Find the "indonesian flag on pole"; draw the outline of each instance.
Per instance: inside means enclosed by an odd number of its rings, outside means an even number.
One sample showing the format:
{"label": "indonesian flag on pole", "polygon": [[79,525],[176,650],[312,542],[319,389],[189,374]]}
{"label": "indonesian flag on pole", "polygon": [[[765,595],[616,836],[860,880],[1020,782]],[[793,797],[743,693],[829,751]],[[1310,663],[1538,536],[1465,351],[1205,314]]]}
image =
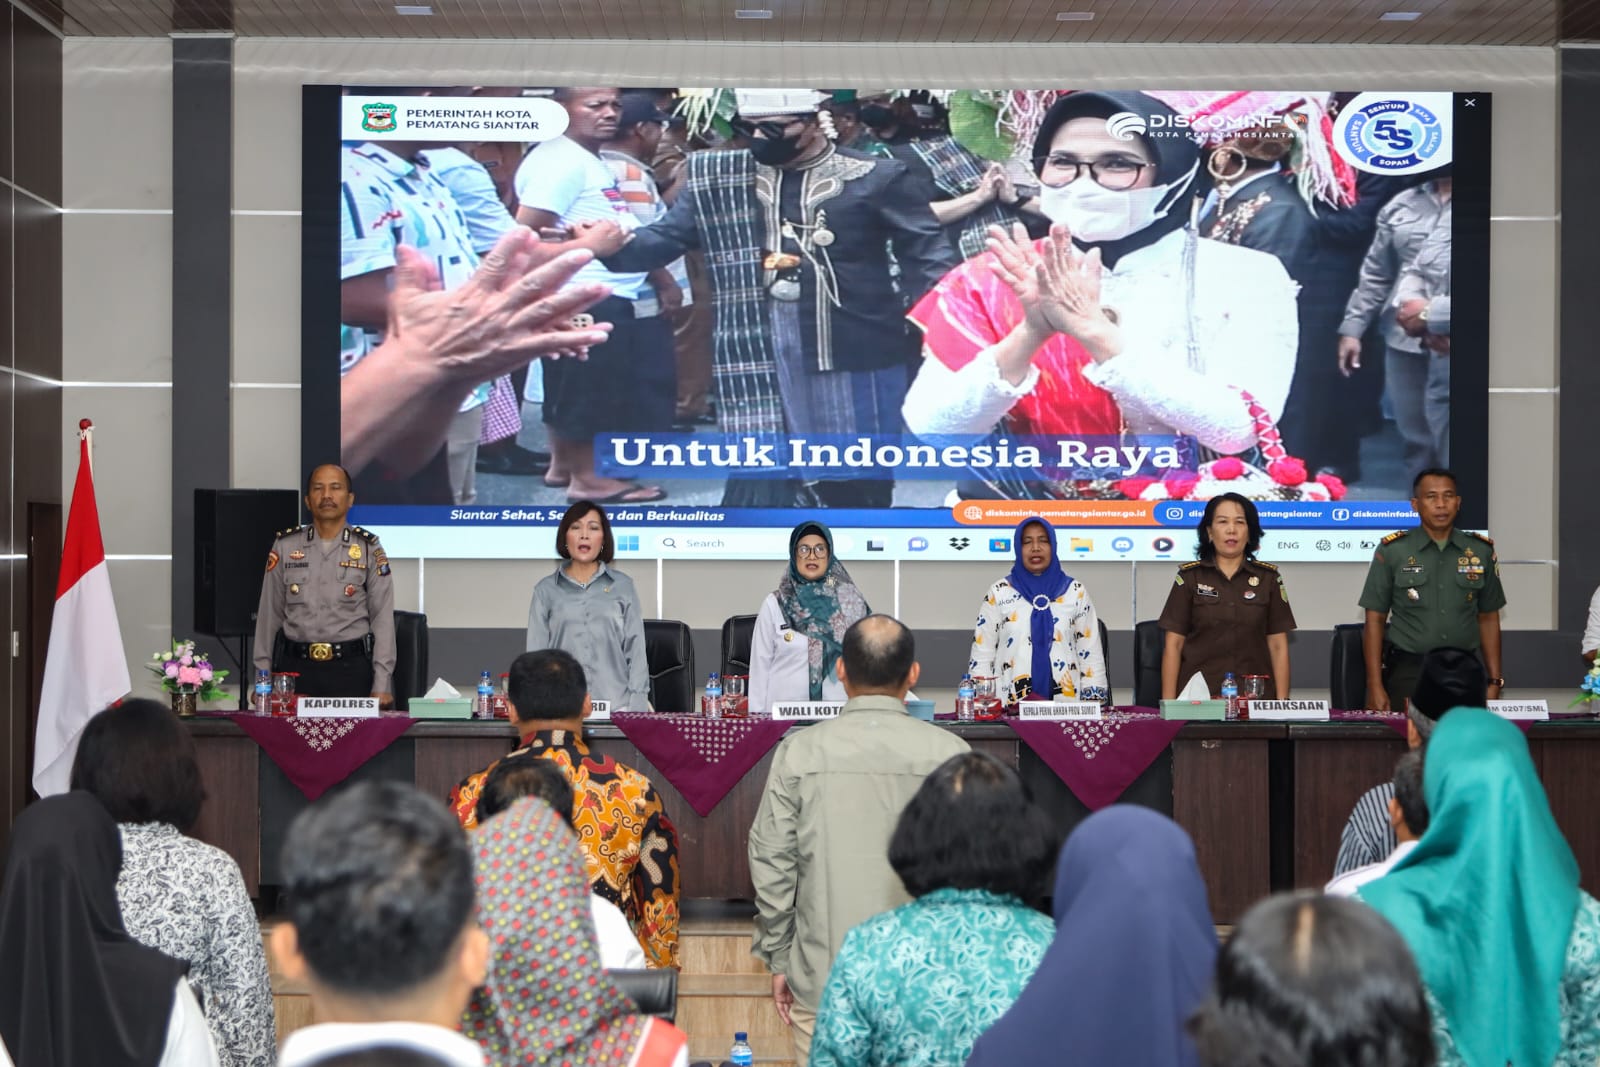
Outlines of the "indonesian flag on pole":
{"label": "indonesian flag on pole", "polygon": [[89,718],[129,693],[131,686],[105,555],[95,499],[90,451],[92,423],[80,421],[80,461],[67,520],[59,582],[49,640],[36,732],[33,787],[43,797],[66,791],[79,737]]}

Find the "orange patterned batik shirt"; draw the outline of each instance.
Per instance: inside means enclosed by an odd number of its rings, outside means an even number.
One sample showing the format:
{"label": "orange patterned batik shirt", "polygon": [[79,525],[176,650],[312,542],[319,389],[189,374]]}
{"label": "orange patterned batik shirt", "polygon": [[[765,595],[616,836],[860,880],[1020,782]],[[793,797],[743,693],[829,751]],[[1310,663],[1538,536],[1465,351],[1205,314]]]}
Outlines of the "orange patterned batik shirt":
{"label": "orange patterned batik shirt", "polygon": [[[608,756],[594,756],[578,734],[564,730],[547,730],[527,735],[523,747],[510,755],[527,754],[555,761],[563,770],[574,789],[573,827],[582,846],[593,891],[617,905],[628,919],[651,967],[679,966],[679,872],[676,831],[648,777]],[[448,803],[465,829],[476,827],[476,805],[491,766],[462,780],[452,792]]]}

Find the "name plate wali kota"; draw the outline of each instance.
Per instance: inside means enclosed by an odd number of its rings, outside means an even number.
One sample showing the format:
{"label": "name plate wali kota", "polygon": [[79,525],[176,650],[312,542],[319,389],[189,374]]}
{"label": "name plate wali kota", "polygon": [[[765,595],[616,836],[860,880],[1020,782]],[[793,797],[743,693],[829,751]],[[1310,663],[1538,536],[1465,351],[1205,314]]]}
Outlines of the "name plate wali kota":
{"label": "name plate wali kota", "polygon": [[1514,721],[1544,721],[1549,719],[1549,711],[1547,701],[1542,699],[1513,701],[1509,700],[1487,700],[1487,709],[1506,719]]}
{"label": "name plate wali kota", "polygon": [[1330,720],[1330,703],[1326,700],[1272,700],[1250,699],[1247,706],[1249,719],[1253,721],[1326,721]]}
{"label": "name plate wali kota", "polygon": [[1022,719],[1056,721],[1098,721],[1103,719],[1103,706],[1096,702],[1070,701],[1021,701],[1018,705],[1018,717]]}
{"label": "name plate wali kota", "polygon": [[843,707],[843,703],[829,702],[779,702],[772,705],[771,716],[774,720],[791,721],[828,719],[838,717]]}
{"label": "name plate wali kota", "polygon": [[590,720],[595,720],[606,721],[610,719],[611,707],[609,701],[591,699],[591,705]]}
{"label": "name plate wali kota", "polygon": [[374,718],[380,715],[379,700],[374,697],[358,697],[352,698],[303,696],[298,699],[296,710],[297,717],[318,718]]}

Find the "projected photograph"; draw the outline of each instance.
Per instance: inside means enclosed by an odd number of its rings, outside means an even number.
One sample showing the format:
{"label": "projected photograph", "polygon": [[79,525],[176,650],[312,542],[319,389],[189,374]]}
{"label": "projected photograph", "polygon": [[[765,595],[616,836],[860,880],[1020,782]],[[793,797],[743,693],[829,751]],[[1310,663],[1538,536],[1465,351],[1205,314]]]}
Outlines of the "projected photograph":
{"label": "projected photograph", "polygon": [[[1452,389],[1452,366],[1466,359],[1482,393],[1485,309],[1463,308],[1474,328],[1452,352],[1453,242],[1464,234],[1470,291],[1486,292],[1488,123],[1458,139],[1460,96],[1442,93],[537,87],[348,87],[340,91],[339,303],[342,443],[362,503],[393,521],[527,521],[581,499],[601,500],[634,521],[787,529],[798,515],[834,510],[847,528],[1001,524],[1026,511],[1097,516],[1122,527],[1182,524],[1211,495],[1237,491],[1308,526],[1402,526],[1415,473],[1451,463],[1452,414],[1482,409]],[[603,325],[604,343],[534,358],[469,381],[458,375],[408,399],[388,345],[397,246],[418,248],[444,291],[466,284],[496,241],[521,226],[539,235],[541,257],[581,248],[594,256],[566,285],[603,284],[605,296],[554,329]],[[382,425],[385,448],[365,447],[372,427]]]}

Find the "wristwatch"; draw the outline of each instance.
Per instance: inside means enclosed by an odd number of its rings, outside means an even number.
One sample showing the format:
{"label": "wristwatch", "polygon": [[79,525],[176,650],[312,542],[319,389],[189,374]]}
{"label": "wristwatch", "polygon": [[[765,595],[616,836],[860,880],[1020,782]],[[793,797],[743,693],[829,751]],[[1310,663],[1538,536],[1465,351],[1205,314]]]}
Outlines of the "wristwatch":
{"label": "wristwatch", "polygon": [[1502,688],[1506,685],[1504,677],[1492,677],[1487,679],[1487,684],[1493,686]]}

